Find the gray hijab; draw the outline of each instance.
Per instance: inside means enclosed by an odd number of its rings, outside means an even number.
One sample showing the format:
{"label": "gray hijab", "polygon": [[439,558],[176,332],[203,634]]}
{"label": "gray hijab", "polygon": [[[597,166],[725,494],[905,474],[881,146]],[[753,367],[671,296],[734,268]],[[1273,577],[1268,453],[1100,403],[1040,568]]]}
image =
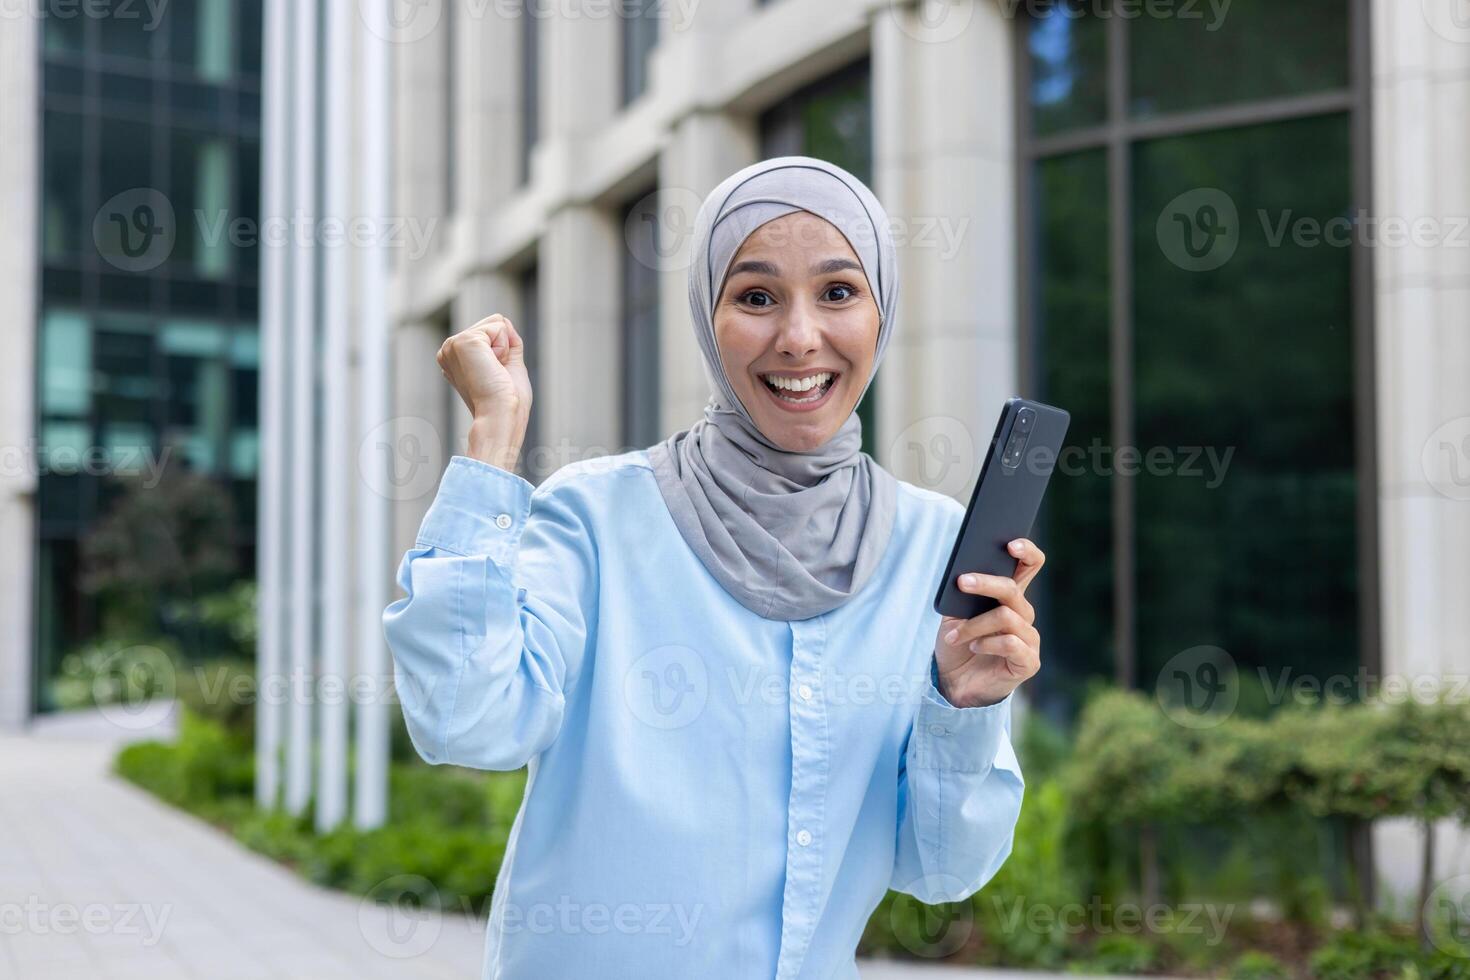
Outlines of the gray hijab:
{"label": "gray hijab", "polygon": [[689,292],[693,321],[712,394],[698,423],[649,448],[650,461],[662,494],[681,535],[716,579],[741,603],[765,619],[804,620],[837,607],[865,586],[883,557],[894,525],[896,479],[861,449],[861,421],[853,412],[826,443],[808,452],[789,452],[766,440],[731,387],[717,348],[712,316],[730,264],[746,238],[762,224],[802,209],[823,218],[842,232],[858,257],[881,313],[873,368],[861,391],[866,393],[894,330],[898,293],[896,255],[887,214],[869,188],[841,167],[811,157],[785,156],[754,163],[727,178],[706,197],[696,217]]}

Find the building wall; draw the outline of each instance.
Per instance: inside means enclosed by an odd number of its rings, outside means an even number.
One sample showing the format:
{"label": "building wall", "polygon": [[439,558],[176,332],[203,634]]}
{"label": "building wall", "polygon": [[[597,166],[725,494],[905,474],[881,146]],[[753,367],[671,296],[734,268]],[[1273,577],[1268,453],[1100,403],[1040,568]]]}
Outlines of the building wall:
{"label": "building wall", "polygon": [[[0,211],[6,215],[6,233],[0,237],[0,329],[7,354],[5,375],[0,381],[0,489],[0,550],[10,556],[32,555],[34,545],[34,499],[36,475],[23,451],[34,444],[33,373],[38,274],[35,260],[39,145],[39,22],[31,17],[4,17],[0,19],[0,147]],[[21,725],[29,717],[32,693],[32,649],[33,567],[30,562],[10,560],[0,572],[0,730]]]}
{"label": "building wall", "polygon": [[[871,63],[875,191],[902,228],[942,219],[963,230],[957,251],[905,249],[901,325],[882,370],[873,452],[902,476],[916,478],[918,463],[891,441],[914,438],[914,426],[959,425],[981,445],[1001,401],[1015,389],[1014,269],[1009,196],[1013,150],[1006,113],[912,112],[912,106],[940,106],[956,82],[988,93],[986,105],[1010,105],[1010,24],[991,0],[958,4],[954,16],[964,29],[934,33],[904,4],[793,0],[761,6],[750,1],[694,5],[687,21],[680,5],[667,5],[647,90],[623,108],[604,79],[617,76],[621,23],[612,16],[550,17],[541,21],[541,139],[531,151],[531,179],[523,186],[513,179],[521,132],[518,59],[519,19],[487,15],[457,23],[479,52],[460,49],[459,95],[443,90],[441,42],[434,34],[400,46],[396,195],[405,214],[446,199],[442,183],[452,172],[460,209],[447,220],[428,256],[396,266],[395,388],[400,415],[434,420],[444,434],[439,460],[462,450],[466,416],[456,402],[441,404],[442,381],[429,358],[447,331],[519,305],[510,284],[532,262],[539,274],[539,355],[552,369],[535,379],[540,451],[555,464],[621,449],[619,371],[619,267],[629,247],[620,214],[652,186],[658,187],[660,312],[658,348],[662,436],[697,422],[708,395],[687,306],[688,228],[704,195],[730,173],[760,158],[758,117],[798,89],[864,59]],[[432,495],[428,492],[395,508],[395,546],[406,547]],[[451,100],[459,165],[450,172],[440,161],[444,100]],[[961,366],[984,364],[978,375]]]}

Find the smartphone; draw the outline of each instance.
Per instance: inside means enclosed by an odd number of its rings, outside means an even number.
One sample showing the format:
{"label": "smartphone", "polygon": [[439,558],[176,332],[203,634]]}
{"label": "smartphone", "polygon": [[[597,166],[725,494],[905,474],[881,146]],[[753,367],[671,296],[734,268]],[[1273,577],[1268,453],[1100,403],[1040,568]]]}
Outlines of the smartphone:
{"label": "smartphone", "polygon": [[1029,536],[1071,419],[1066,410],[1013,396],[1003,407],[982,468],[934,600],[934,608],[940,615],[969,619],[998,606],[998,600],[961,591],[956,583],[960,574],[971,572],[1013,576],[1017,560],[1007,550],[1010,540]]}

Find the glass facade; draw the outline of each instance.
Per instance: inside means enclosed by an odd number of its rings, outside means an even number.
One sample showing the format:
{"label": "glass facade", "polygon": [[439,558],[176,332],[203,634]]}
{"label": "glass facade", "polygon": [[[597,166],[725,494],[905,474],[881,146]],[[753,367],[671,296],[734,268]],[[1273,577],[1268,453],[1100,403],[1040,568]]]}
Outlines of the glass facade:
{"label": "glass facade", "polygon": [[[761,115],[759,123],[762,158],[788,155],[806,155],[829,161],[844,168],[871,187],[873,167],[871,74],[870,63],[865,59],[792,94]],[[881,382],[876,378],[855,410],[863,424],[863,452],[875,452],[875,406]]]}
{"label": "glass facade", "polygon": [[37,448],[40,463],[36,707],[53,707],[50,685],[63,654],[95,639],[111,616],[105,600],[86,587],[85,539],[116,504],[128,478],[150,480],[177,468],[213,477],[233,513],[233,544],[241,577],[253,575],[256,456],[261,0],[176,0],[157,7],[124,2],[91,4],[89,16],[45,17],[43,38],[42,299],[38,330]]}
{"label": "glass facade", "polygon": [[1348,31],[1361,10],[1348,0],[1313,0],[1292,4],[1239,0],[1213,32],[1191,18],[1100,16],[1093,4],[1059,4],[1021,28],[1026,81],[1020,126],[1025,159],[1024,321],[1031,392],[1072,412],[1067,453],[1053,478],[1040,525],[1052,560],[1040,602],[1050,664],[1037,681],[1041,704],[1063,714],[1075,707],[1091,678],[1112,678],[1151,690],[1172,658],[1200,645],[1224,648],[1239,667],[1245,699],[1251,679],[1275,679],[1286,664],[1303,674],[1352,673],[1359,662],[1366,585],[1360,580],[1359,494],[1372,491],[1360,478],[1354,431],[1363,424],[1355,382],[1355,246],[1309,232],[1353,221],[1360,198],[1354,136],[1362,111]]}
{"label": "glass facade", "polygon": [[621,103],[626,106],[647,89],[649,81],[649,58],[658,42],[661,20],[669,15],[668,8],[656,0],[630,0],[618,7],[621,27]]}

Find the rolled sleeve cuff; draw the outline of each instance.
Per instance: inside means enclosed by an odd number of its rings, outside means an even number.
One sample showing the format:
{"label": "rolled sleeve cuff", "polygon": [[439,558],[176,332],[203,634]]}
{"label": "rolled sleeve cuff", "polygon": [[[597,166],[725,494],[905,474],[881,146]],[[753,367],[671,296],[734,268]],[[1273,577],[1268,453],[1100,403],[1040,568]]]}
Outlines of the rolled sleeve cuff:
{"label": "rolled sleeve cuff", "polygon": [[429,546],[464,556],[486,556],[499,565],[512,563],[528,518],[534,485],[518,475],[466,456],[454,456],[447,467],[434,500],[420,528],[416,543],[421,547]]}
{"label": "rolled sleeve cuff", "polygon": [[984,772],[993,766],[1006,735],[1013,694],[990,706],[959,708],[947,701],[937,688],[935,668],[931,666],[930,679],[919,705],[909,748],[909,764],[915,768],[936,769],[964,772]]}

